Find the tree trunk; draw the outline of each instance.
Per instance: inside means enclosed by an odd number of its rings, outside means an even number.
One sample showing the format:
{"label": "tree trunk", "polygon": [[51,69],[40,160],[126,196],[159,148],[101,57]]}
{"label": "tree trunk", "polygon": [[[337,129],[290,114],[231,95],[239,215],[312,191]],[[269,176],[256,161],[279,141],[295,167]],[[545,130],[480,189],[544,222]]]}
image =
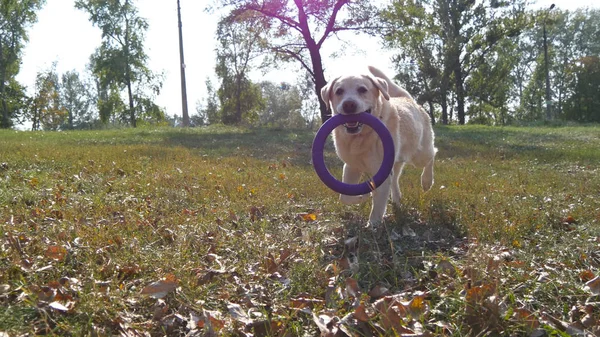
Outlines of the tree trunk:
{"label": "tree trunk", "polygon": [[433,106],[433,102],[431,101],[429,101],[429,117],[431,117],[431,125],[435,125],[435,116],[434,114],[435,110]]}
{"label": "tree trunk", "polygon": [[327,104],[323,100],[321,96],[321,91],[323,87],[327,84],[327,81],[325,80],[320,53],[317,51],[313,58],[313,54],[311,51],[311,58],[313,62],[313,68],[315,76],[315,89],[319,102],[320,114],[322,123],[326,122],[331,116],[331,112],[327,108]]}
{"label": "tree trunk", "polygon": [[6,77],[6,73],[7,61],[5,63],[3,46],[0,40],[0,93],[2,109],[2,119],[0,125],[1,128],[7,128],[10,126],[10,122],[9,118],[8,109],[6,102],[6,97],[5,93],[6,89],[5,87]]}
{"label": "tree trunk", "polygon": [[[136,125],[136,118],[135,114],[133,98],[131,81],[129,78],[129,74],[128,76],[127,83],[129,102],[129,108],[130,120],[131,124],[135,129]],[[129,65],[128,68],[128,74],[129,72]]]}
{"label": "tree trunk", "polygon": [[465,124],[465,109],[464,102],[465,96],[464,98],[463,77],[462,70],[460,67],[460,62],[458,62],[454,70],[456,92],[457,108],[457,112],[458,122],[461,126]]}
{"label": "tree trunk", "polygon": [[242,78],[240,74],[236,75],[236,90],[235,94],[236,106],[235,114],[233,118],[234,119],[233,124],[237,124],[241,123],[242,119],[241,99],[243,98],[241,97],[242,93],[241,86]]}

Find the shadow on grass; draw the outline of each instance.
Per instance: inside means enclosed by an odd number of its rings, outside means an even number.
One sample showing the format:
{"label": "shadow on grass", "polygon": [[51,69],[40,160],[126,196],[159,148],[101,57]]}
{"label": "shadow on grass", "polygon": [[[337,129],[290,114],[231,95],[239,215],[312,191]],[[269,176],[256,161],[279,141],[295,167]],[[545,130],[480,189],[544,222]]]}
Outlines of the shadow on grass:
{"label": "shadow on grass", "polygon": [[533,128],[503,127],[469,126],[437,126],[436,130],[436,145],[439,150],[438,158],[467,158],[506,159],[535,159],[547,163],[559,161],[584,162],[589,163],[600,161],[600,151],[595,150],[600,146],[600,129],[594,126],[571,128],[553,128],[549,127]]}
{"label": "shadow on grass", "polygon": [[375,228],[365,228],[366,219],[349,212],[343,216],[345,224],[344,229],[344,247],[337,248],[344,251],[342,260],[347,257],[350,265],[354,264],[358,268],[352,271],[356,278],[361,280],[361,286],[369,290],[376,285],[383,285],[394,292],[414,285],[421,274],[428,272],[428,267],[423,262],[436,256],[447,256],[460,258],[466,254],[467,241],[465,231],[460,228],[455,214],[448,210],[447,204],[434,204],[429,215],[425,217],[416,210],[404,205],[400,208],[394,207],[391,215],[380,225]]}
{"label": "shadow on grass", "polygon": [[[296,165],[309,166],[313,139],[315,133],[309,130],[295,130],[260,128],[253,129],[217,129],[205,132],[183,132],[179,131],[168,132],[163,142],[170,146],[182,146],[189,149],[198,150],[198,155],[208,155],[212,157],[251,157],[263,160],[286,160]],[[332,142],[329,138],[325,148],[327,162],[334,163],[336,159]]]}

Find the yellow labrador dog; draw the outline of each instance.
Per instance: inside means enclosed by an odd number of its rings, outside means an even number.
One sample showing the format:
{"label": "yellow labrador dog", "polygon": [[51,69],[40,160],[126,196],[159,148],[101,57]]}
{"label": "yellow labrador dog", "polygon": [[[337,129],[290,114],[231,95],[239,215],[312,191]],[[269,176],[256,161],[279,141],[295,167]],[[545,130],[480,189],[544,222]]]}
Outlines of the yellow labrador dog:
{"label": "yellow labrador dog", "polygon": [[[342,76],[333,80],[321,90],[321,97],[331,107],[334,114],[355,114],[366,111],[378,118],[386,125],[394,140],[395,154],[395,162],[393,172],[384,183],[372,192],[372,207],[369,219],[369,225],[376,225],[382,222],[390,193],[393,203],[399,205],[401,196],[398,180],[406,163],[422,168],[421,182],[422,188],[426,191],[430,189],[434,181],[433,167],[435,155],[437,150],[434,146],[434,135],[429,116],[414,100],[408,92],[393,82],[377,68],[369,67],[370,74]],[[364,173],[374,176],[383,161],[383,146],[376,132],[368,126],[357,123],[348,123],[334,129],[333,137],[337,155],[344,162],[342,182],[357,184]],[[355,204],[363,202],[367,199],[366,195],[358,196],[340,195],[340,200],[345,204]]]}

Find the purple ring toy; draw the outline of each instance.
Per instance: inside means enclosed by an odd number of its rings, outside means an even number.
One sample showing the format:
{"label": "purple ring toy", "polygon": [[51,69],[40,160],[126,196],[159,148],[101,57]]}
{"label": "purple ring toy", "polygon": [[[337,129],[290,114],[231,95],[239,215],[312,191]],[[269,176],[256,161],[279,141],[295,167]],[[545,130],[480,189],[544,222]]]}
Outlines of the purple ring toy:
{"label": "purple ring toy", "polygon": [[[394,165],[395,157],[394,144],[390,133],[386,127],[380,120],[369,113],[364,112],[352,115],[337,114],[333,116],[324,123],[317,132],[313,141],[312,150],[312,160],[315,171],[324,184],[333,190],[341,194],[354,196],[367,194],[379,187],[389,176]],[[340,181],[331,175],[325,164],[323,153],[325,143],[329,134],[338,126],[350,122],[357,122],[368,125],[379,135],[383,145],[384,154],[382,163],[376,174],[368,181],[358,184],[348,184]]]}

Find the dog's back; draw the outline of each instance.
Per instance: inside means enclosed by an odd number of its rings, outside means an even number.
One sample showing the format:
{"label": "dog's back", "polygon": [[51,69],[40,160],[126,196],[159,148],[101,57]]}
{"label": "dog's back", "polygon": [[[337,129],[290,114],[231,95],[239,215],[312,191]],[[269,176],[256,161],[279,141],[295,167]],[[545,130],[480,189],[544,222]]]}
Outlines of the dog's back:
{"label": "dog's back", "polygon": [[375,76],[385,80],[388,85],[388,93],[390,97],[405,97],[410,99],[414,99],[407,91],[399,86],[390,79],[383,72],[377,68],[372,66],[368,66],[369,71]]}

